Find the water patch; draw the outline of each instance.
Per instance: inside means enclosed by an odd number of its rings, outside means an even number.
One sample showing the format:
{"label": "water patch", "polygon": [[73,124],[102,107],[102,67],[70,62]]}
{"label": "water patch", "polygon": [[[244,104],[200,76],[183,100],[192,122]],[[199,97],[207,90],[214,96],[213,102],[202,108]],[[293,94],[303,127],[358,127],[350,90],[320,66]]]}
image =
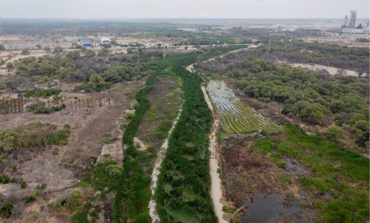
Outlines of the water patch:
{"label": "water patch", "polygon": [[260,199],[253,203],[249,201],[246,205],[247,209],[247,214],[241,222],[244,223],[280,223],[284,222],[280,214],[283,209],[280,199],[278,195],[272,194]]}

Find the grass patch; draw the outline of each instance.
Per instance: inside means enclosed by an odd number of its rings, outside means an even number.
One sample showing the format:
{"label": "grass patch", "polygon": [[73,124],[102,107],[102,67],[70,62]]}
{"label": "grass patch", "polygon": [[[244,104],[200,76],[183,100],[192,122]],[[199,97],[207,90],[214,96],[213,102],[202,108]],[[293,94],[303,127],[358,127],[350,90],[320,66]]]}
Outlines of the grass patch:
{"label": "grass patch", "polygon": [[88,221],[88,216],[90,208],[91,208],[91,204],[87,203],[85,204],[84,204],[82,208],[74,214],[71,218],[71,223],[90,223],[89,219]]}
{"label": "grass patch", "polygon": [[301,176],[299,179],[300,184],[316,197],[321,197],[325,194],[329,194],[332,198],[327,201],[324,199],[314,202],[319,210],[317,218],[317,222],[365,222],[369,216],[369,196],[368,192],[369,184],[369,159],[358,154],[350,150],[343,148],[321,136],[309,136],[305,134],[296,126],[290,124],[285,127],[285,137],[279,137],[259,138],[255,140],[254,147],[257,151],[263,154],[271,153],[270,159],[276,163],[283,163],[283,157],[293,157],[311,170],[312,175],[308,176]]}

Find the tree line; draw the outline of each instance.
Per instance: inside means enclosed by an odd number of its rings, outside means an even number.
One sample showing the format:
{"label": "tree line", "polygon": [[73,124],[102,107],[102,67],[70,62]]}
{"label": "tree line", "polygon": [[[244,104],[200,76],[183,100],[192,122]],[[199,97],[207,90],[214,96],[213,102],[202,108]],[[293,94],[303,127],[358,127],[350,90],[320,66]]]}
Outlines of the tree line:
{"label": "tree line", "polygon": [[253,97],[265,102],[276,101],[283,105],[283,114],[292,115],[297,117],[309,124],[329,127],[329,135],[335,134],[336,141],[354,141],[356,145],[365,148],[368,143],[369,131],[368,127],[369,123],[368,85],[366,79],[361,79],[354,77],[347,77],[331,76],[327,74],[321,74],[301,68],[296,68],[286,65],[277,64],[272,60],[257,56],[252,52],[244,52],[232,55],[228,55],[205,64],[200,64],[199,67],[203,72],[233,78],[237,88],[241,90],[246,96]]}

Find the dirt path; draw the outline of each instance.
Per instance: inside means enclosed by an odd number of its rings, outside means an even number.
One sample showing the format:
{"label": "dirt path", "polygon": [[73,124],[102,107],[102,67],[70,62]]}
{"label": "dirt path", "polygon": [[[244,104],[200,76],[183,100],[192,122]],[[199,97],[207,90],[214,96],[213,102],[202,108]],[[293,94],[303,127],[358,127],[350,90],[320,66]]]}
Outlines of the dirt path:
{"label": "dirt path", "polygon": [[171,128],[168,133],[168,135],[166,139],[162,145],[159,152],[158,153],[157,159],[151,176],[151,185],[150,187],[152,196],[148,206],[149,208],[149,213],[152,219],[152,223],[155,223],[160,222],[160,219],[156,209],[157,202],[154,199],[154,195],[157,188],[157,183],[160,172],[161,165],[165,157],[168,147],[168,141],[171,136],[174,129],[181,115],[182,111],[182,106],[181,106],[178,112],[177,116],[173,122]]}
{"label": "dirt path", "polygon": [[[218,159],[219,155],[217,139],[217,132],[220,124],[220,120],[214,109],[208,94],[204,85],[201,88],[206,102],[209,108],[212,113],[214,122],[213,123],[211,132],[209,136],[209,141],[210,163],[211,188],[211,195],[215,213],[219,223],[228,223],[223,217],[224,215],[222,199],[222,185],[220,175],[218,169],[220,168]],[[229,54],[252,48],[258,47],[258,45],[252,45],[248,47],[232,51],[231,51],[222,55],[203,61],[203,63],[214,60],[215,58],[222,57]],[[194,64],[189,64],[186,68],[189,72],[195,74]]]}
{"label": "dirt path", "polygon": [[[214,122],[213,123],[211,132],[209,136],[209,141],[210,163],[211,189],[211,195],[215,213],[219,223],[228,223],[223,217],[224,216],[223,205],[221,201],[222,197],[222,187],[220,175],[218,171],[219,167],[219,163],[218,159],[219,155],[218,153],[217,132],[219,127],[220,121],[214,109],[205,87],[206,86],[202,86],[201,89],[208,107],[212,113]],[[195,73],[194,64],[192,64],[188,66],[186,68],[190,73]]]}
{"label": "dirt path", "polygon": [[219,162],[218,158],[219,158],[217,138],[217,133],[219,126],[220,122],[219,118],[214,109],[206,90],[204,86],[202,86],[202,91],[207,104],[212,113],[214,122],[213,123],[211,133],[209,136],[209,141],[210,163],[211,189],[211,195],[215,213],[219,223],[227,223],[227,221],[223,218],[224,214],[223,209],[223,205],[221,201],[222,197],[222,187],[220,175],[218,171],[219,167]]}

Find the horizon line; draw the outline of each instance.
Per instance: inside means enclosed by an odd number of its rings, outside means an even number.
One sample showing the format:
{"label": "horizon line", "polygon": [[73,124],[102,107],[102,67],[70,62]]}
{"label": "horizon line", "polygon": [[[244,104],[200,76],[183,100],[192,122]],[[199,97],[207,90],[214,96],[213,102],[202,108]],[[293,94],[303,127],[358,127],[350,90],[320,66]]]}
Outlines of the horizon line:
{"label": "horizon line", "polygon": [[[33,20],[163,20],[180,19],[180,20],[199,19],[211,20],[220,19],[230,20],[251,19],[257,20],[268,19],[272,19],[270,20],[279,19],[318,19],[325,20],[342,19],[344,18],[336,17],[327,18],[313,17],[267,17],[263,18],[249,17],[134,17],[112,18],[71,18],[63,17],[59,18],[47,17],[1,17],[0,15],[0,19],[20,19],[24,20],[28,19]],[[370,19],[370,17],[368,18],[364,17],[360,17],[356,19]]]}

